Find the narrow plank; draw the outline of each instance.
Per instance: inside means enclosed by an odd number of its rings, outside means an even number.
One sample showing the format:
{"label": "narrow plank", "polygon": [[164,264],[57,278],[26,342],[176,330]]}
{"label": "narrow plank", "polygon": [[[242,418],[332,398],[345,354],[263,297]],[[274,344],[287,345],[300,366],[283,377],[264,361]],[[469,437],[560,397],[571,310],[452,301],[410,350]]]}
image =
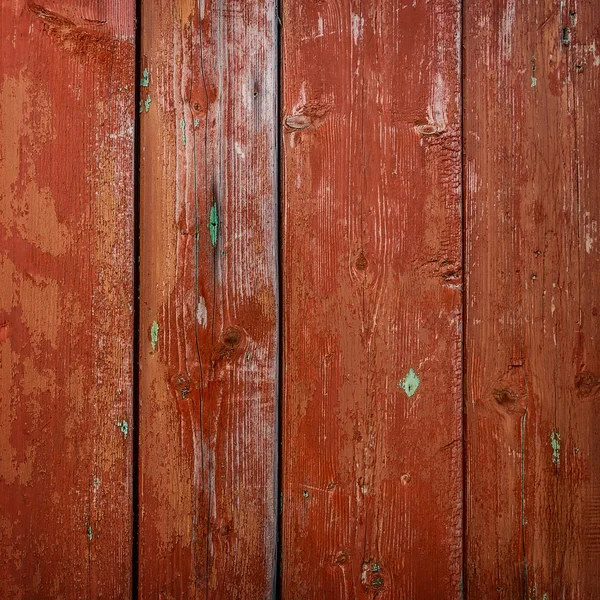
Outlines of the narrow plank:
{"label": "narrow plank", "polygon": [[195,2],[163,0],[142,5],[141,156],[140,512],[140,598],[270,598],[274,573],[276,502],[275,494],[277,319],[276,241],[277,225],[275,161],[276,157],[276,13],[273,1]]}
{"label": "narrow plank", "polygon": [[461,153],[459,60],[460,16],[458,0],[415,1],[406,5],[382,0],[321,3],[286,0],[283,5],[283,317],[283,456],[282,595],[287,598],[452,598],[460,597],[462,553],[461,514],[462,467],[461,352]]}
{"label": "narrow plank", "polygon": [[131,437],[128,432],[132,409],[133,218],[134,33],[135,3],[131,1],[92,3],[57,0],[42,5],[21,0],[0,3],[0,547],[0,598],[129,598],[131,590]]}
{"label": "narrow plank", "polygon": [[487,3],[465,1],[465,162],[467,293],[466,351],[467,465],[467,593],[471,598],[598,598],[600,593],[600,357],[598,353],[599,251],[597,225],[600,215],[598,195],[600,134],[594,125],[599,113],[600,13],[596,2],[544,0],[536,3],[512,0]]}

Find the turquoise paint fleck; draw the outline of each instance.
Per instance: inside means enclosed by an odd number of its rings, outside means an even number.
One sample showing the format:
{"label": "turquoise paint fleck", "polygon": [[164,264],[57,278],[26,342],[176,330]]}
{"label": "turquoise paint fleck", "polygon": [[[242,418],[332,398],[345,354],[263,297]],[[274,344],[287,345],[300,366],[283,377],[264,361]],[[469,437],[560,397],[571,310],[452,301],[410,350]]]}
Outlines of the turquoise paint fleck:
{"label": "turquoise paint fleck", "polygon": [[308,498],[309,496],[309,494],[307,490],[304,490],[303,492],[303,496],[304,498]]}
{"label": "turquoise paint fleck", "polygon": [[199,126],[200,122],[200,121],[197,117],[194,121],[194,126],[197,127]]}
{"label": "turquoise paint fleck", "polygon": [[155,320],[152,324],[151,329],[151,339],[152,349],[155,350],[158,342],[159,326],[158,324]]}
{"label": "turquoise paint fleck", "polygon": [[149,94],[145,100],[140,100],[139,105],[139,113],[148,112],[150,108],[151,101],[152,101],[150,96]]}
{"label": "turquoise paint fleck", "polygon": [[537,78],[533,76],[531,76],[531,87],[536,87],[537,83]]}
{"label": "turquoise paint fleck", "polygon": [[88,525],[88,529],[87,534],[88,540],[91,542],[93,538],[93,531],[91,525]]}
{"label": "turquoise paint fleck", "polygon": [[415,393],[420,383],[420,379],[413,369],[411,368],[405,377],[398,383],[398,387],[400,387],[404,390],[408,397],[412,397]]}
{"label": "turquoise paint fleck", "polygon": [[141,80],[140,81],[140,85],[144,87],[148,87],[149,83],[149,74],[148,69],[144,69]]}
{"label": "turquoise paint fleck", "polygon": [[128,433],[128,423],[125,419],[121,421],[117,421],[117,425],[123,434],[125,438],[127,437]]}
{"label": "turquoise paint fleck", "polygon": [[560,463],[560,457],[561,447],[560,443],[561,437],[559,433],[555,431],[552,431],[550,438],[552,449],[553,450],[552,461],[554,464],[559,465]]}
{"label": "turquoise paint fleck", "polygon": [[180,126],[182,134],[182,141],[184,148],[187,144],[186,131],[186,123],[183,117],[180,121]]}
{"label": "turquoise paint fleck", "polygon": [[209,218],[209,227],[211,240],[213,247],[217,244],[218,236],[218,228],[219,222],[217,205],[218,204],[214,203],[211,208]]}

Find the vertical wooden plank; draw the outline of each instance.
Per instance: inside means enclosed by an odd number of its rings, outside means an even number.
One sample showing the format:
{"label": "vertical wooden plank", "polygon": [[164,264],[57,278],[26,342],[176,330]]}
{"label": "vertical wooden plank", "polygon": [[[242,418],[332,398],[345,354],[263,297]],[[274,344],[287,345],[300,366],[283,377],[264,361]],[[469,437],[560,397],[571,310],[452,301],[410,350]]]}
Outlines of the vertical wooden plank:
{"label": "vertical wooden plank", "polygon": [[458,0],[417,1],[403,4],[381,0],[324,3],[287,0],[283,2],[283,271],[284,275],[283,426],[283,598],[459,598],[461,578],[461,220],[460,216],[461,154],[459,60],[460,20]]}
{"label": "vertical wooden plank", "polygon": [[20,0],[0,3],[0,547],[0,597],[5,598],[128,598],[131,590],[131,439],[129,432],[132,403],[132,287],[134,71],[134,31],[135,5],[133,1],[90,3],[58,0],[37,4]]}
{"label": "vertical wooden plank", "polygon": [[271,595],[274,572],[276,500],[275,495],[275,401],[277,348],[276,271],[277,220],[275,163],[276,147],[276,13],[273,1],[195,2],[163,0],[142,5],[141,197],[140,500],[140,598],[265,598]]}
{"label": "vertical wooden plank", "polygon": [[597,226],[600,210],[598,197],[600,136],[595,125],[599,113],[600,13],[596,2],[546,0],[535,3],[513,0],[483,3],[472,0],[465,2],[465,150],[467,273],[466,371],[467,375],[467,520],[468,596],[474,598],[597,598],[600,594],[600,357],[598,353],[599,248]]}

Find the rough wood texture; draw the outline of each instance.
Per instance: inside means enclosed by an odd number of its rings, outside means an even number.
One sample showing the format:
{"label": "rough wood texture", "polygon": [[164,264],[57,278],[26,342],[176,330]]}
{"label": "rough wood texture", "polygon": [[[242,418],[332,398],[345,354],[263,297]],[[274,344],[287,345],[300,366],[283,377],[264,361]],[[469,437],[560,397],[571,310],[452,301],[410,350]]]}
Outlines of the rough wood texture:
{"label": "rough wood texture", "polygon": [[283,2],[283,285],[284,293],[283,506],[282,593],[289,598],[459,598],[461,577],[461,271],[460,183],[461,179],[459,69],[460,16],[458,0],[417,1],[406,5],[383,0],[322,3],[287,0]]}
{"label": "rough wood texture", "polygon": [[0,3],[0,548],[0,597],[8,599],[53,598],[129,598],[131,589],[131,438],[128,434],[132,402],[132,249],[134,84],[134,2],[127,1],[92,4],[58,0],[41,5],[20,1]]}
{"label": "rough wood texture", "polygon": [[277,313],[276,308],[276,242],[277,228],[275,163],[276,13],[273,1],[189,2],[166,0],[142,5],[141,192],[141,304],[140,598],[270,598],[274,576],[276,500],[275,495]]}
{"label": "rough wood texture", "polygon": [[465,151],[467,271],[466,355],[467,449],[467,532],[468,598],[599,598],[600,592],[600,359],[598,351],[600,262],[599,218],[600,144],[597,122],[600,111],[600,7],[596,1],[514,1],[481,2],[465,0]]}

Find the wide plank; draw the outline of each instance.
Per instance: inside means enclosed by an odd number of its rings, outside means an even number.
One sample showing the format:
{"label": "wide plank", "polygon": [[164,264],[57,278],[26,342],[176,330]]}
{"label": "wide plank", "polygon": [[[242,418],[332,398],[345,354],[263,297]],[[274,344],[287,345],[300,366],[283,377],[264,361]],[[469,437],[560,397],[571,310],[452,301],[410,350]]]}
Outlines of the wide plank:
{"label": "wide plank", "polygon": [[460,598],[462,564],[462,384],[460,26],[460,1],[450,0],[316,2],[284,0],[282,4],[283,306],[282,493],[282,598]]}
{"label": "wide plank", "polygon": [[464,103],[467,306],[466,315],[466,449],[467,501],[466,517],[467,595],[471,598],[591,599],[600,597],[600,375],[599,333],[600,247],[598,238],[600,169],[598,119],[600,111],[600,6],[592,0],[559,2],[555,0],[482,2],[465,0]]}
{"label": "wide plank", "polygon": [[71,599],[131,597],[132,454],[133,258],[133,152],[135,56],[135,1],[89,3],[55,0],[40,4],[18,0],[0,4],[0,597],[8,599],[54,598]]}
{"label": "wide plank", "polygon": [[140,283],[140,447],[139,598],[271,598],[275,573],[276,517],[277,257],[276,147],[276,10],[273,0],[234,1],[230,2],[163,0],[141,4],[140,187],[141,266]]}

